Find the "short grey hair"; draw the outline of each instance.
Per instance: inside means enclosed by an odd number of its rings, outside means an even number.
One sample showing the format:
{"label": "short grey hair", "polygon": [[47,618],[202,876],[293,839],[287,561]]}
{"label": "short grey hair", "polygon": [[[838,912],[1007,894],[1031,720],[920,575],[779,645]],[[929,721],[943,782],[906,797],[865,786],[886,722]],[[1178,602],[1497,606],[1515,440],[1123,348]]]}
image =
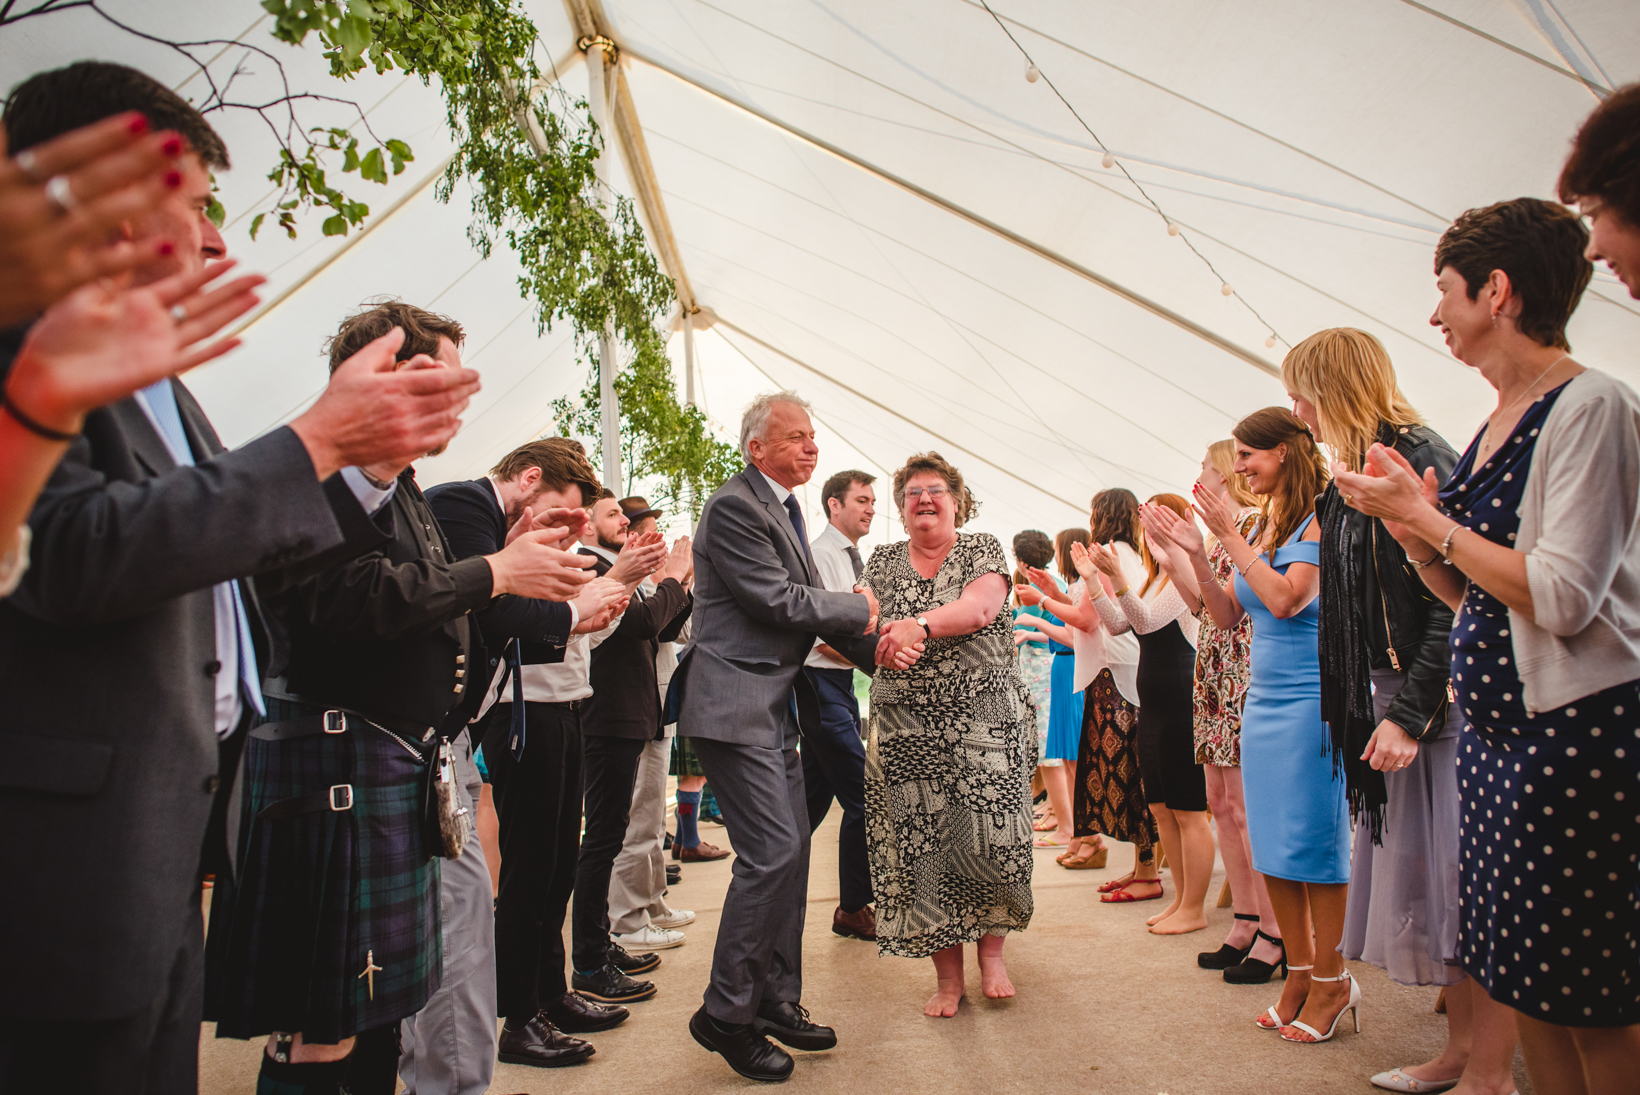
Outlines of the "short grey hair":
{"label": "short grey hair", "polygon": [[807,411],[811,410],[811,404],[791,389],[758,394],[743,412],[740,433],[740,447],[743,458],[750,464],[752,460],[749,446],[752,439],[763,440],[773,408],[777,405],[784,404],[795,406]]}

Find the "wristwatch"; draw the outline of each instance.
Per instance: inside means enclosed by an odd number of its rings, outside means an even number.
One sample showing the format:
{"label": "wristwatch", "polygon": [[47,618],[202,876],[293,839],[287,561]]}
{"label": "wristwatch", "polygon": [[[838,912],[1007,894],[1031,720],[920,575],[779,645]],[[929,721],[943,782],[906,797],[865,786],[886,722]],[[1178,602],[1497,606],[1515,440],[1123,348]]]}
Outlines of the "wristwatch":
{"label": "wristwatch", "polygon": [[931,630],[926,617],[920,616],[914,621],[925,631],[925,638],[932,638]]}

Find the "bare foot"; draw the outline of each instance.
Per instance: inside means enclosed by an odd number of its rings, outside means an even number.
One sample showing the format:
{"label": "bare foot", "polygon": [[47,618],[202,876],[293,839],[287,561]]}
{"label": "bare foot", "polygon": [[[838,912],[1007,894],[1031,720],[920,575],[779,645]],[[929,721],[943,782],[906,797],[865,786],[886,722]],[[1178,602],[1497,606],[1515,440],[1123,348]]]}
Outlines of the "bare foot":
{"label": "bare foot", "polygon": [[1175,915],[1180,910],[1180,902],[1178,897],[1176,896],[1174,901],[1162,911],[1148,918],[1146,922],[1148,926],[1154,926],[1158,924],[1162,921]]}
{"label": "bare foot", "polygon": [[1012,998],[1015,994],[1015,989],[1008,976],[1004,962],[1000,955],[993,957],[987,957],[982,955],[979,959],[984,995],[992,999]]}
{"label": "bare foot", "polygon": [[936,993],[925,1003],[924,1014],[928,1017],[954,1017],[965,994],[962,981],[949,981],[940,979]]}
{"label": "bare foot", "polygon": [[1189,917],[1179,912],[1149,926],[1150,933],[1161,935],[1179,935],[1205,929],[1207,921],[1204,915]]}

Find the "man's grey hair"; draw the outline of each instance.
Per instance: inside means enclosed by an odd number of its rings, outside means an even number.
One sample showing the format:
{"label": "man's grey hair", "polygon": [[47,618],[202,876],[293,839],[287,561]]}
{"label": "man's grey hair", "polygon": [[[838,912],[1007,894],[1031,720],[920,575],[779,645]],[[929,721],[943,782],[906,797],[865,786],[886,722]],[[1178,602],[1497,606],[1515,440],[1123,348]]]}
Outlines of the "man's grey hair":
{"label": "man's grey hair", "polygon": [[752,439],[766,440],[764,435],[774,407],[781,404],[796,406],[806,411],[811,409],[811,404],[791,389],[758,394],[743,412],[740,433],[740,448],[744,459],[750,464],[752,460],[749,446]]}

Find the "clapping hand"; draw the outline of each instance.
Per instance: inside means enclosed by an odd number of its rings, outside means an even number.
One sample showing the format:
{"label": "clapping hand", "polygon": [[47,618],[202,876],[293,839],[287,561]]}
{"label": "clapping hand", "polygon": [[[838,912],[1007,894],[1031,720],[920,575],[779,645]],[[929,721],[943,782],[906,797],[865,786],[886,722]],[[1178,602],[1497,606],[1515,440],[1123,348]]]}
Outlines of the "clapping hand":
{"label": "clapping hand", "polygon": [[[1193,507],[1211,532],[1221,540],[1227,539],[1234,534],[1234,517],[1226,497],[1203,487],[1199,482],[1192,487],[1194,502]],[[1193,550],[1190,545],[1180,542],[1189,550]]]}
{"label": "clapping hand", "polygon": [[137,112],[126,112],[77,129],[5,160],[5,134],[0,131],[0,328],[10,327],[36,315],[82,285],[119,274],[174,252],[175,243],[161,238],[109,243],[121,224],[141,215],[177,188],[182,180],[174,165],[187,148],[176,132],[151,133],[147,119]]}
{"label": "clapping hand", "polygon": [[679,536],[673,543],[664,565],[665,577],[674,579],[682,584],[693,568],[692,542],[688,536]]}
{"label": "clapping hand", "polygon": [[1025,584],[1015,584],[1014,593],[1022,605],[1034,607],[1041,604],[1043,600],[1043,594],[1033,586]]}
{"label": "clapping hand", "polygon": [[[1094,542],[1087,545],[1073,544],[1072,549],[1073,561],[1077,561],[1078,553],[1090,563],[1097,572],[1102,573],[1114,582],[1123,578],[1123,571],[1120,558],[1115,551],[1113,545],[1104,545]],[[1082,563],[1078,562],[1078,571],[1091,583],[1095,577],[1084,571]]]}
{"label": "clapping hand", "polygon": [[1032,583],[1045,599],[1069,604],[1069,600],[1059,588],[1052,575],[1045,570],[1035,567],[1028,567],[1026,572]]}
{"label": "clapping hand", "polygon": [[134,289],[121,289],[108,279],[98,280],[67,295],[52,307],[30,328],[6,384],[8,396],[37,421],[64,432],[77,432],[85,412],[122,398],[166,376],[182,372],[238,346],[237,340],[221,340],[203,347],[197,346],[258,303],[253,291],[266,280],[254,274],[213,286],[235,264],[226,261]]}
{"label": "clapping hand", "polygon": [[618,615],[623,612],[629,600],[625,585],[606,576],[589,581],[573,601],[577,612],[578,622],[574,630],[577,635],[603,630]]}
{"label": "clapping hand", "polygon": [[[1166,545],[1176,546],[1188,555],[1205,555],[1205,541],[1200,530],[1193,521],[1187,520],[1165,506],[1147,503],[1141,506],[1140,516],[1146,535],[1154,541],[1153,554],[1165,554]],[[1162,547],[1163,552],[1154,552],[1155,545]]]}
{"label": "clapping hand", "polygon": [[494,577],[494,595],[509,593],[533,599],[563,601],[576,597],[595,576],[593,557],[562,549],[567,540],[567,531],[563,529],[542,529],[522,533],[500,551],[485,557],[491,566]]}
{"label": "clapping hand", "polygon": [[665,560],[667,552],[664,536],[656,530],[636,535],[629,535],[608,575],[629,588],[633,588],[660,567]]}
{"label": "clapping hand", "polygon": [[1425,506],[1439,507],[1439,481],[1433,468],[1427,469],[1421,478],[1405,457],[1392,448],[1376,443],[1369,448],[1363,473],[1352,473],[1341,463],[1334,465],[1334,476],[1344,502],[1366,515],[1381,518],[1391,535],[1405,546],[1409,543],[1418,544],[1422,540],[1405,525]]}

